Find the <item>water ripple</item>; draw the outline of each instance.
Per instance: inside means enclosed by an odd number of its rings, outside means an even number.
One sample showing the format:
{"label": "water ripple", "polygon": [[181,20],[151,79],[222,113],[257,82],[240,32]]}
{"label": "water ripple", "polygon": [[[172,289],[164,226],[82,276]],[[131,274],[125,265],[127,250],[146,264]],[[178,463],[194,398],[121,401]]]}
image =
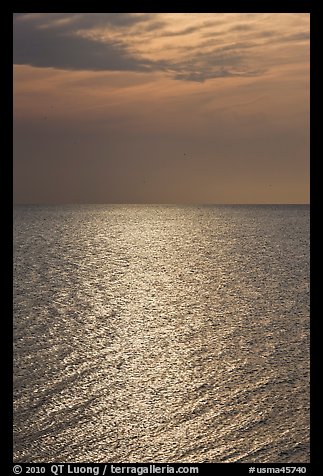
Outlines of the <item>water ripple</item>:
{"label": "water ripple", "polygon": [[203,207],[165,206],[84,206],[57,207],[15,207],[14,234],[14,461],[20,462],[309,462],[309,207],[295,206],[207,206]]}

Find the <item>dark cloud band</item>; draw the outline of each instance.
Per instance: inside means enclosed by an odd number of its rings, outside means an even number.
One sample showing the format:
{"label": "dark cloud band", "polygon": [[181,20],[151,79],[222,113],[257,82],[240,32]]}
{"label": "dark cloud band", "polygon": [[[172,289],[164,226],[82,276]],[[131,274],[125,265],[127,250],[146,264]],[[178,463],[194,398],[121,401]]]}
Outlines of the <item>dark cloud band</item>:
{"label": "dark cloud band", "polygon": [[[92,29],[105,27],[114,31],[135,32],[147,32],[156,31],[157,37],[178,36],[185,36],[204,28],[208,28],[216,26],[224,20],[203,22],[198,26],[191,26],[175,32],[164,29],[166,22],[156,14],[106,13],[75,13],[69,14],[51,13],[49,14],[14,14],[13,64],[47,68],[49,67],[68,70],[113,71],[123,71],[144,72],[161,71],[178,80],[202,82],[211,78],[239,76],[251,76],[262,74],[263,69],[248,66],[247,50],[257,46],[256,42],[242,41],[215,47],[210,51],[204,52],[200,43],[200,48],[191,48],[189,42],[183,56],[177,60],[151,60],[136,52],[125,41],[113,38],[105,39],[99,39],[88,34]],[[247,31],[254,27],[248,24],[239,23],[230,29],[240,32]],[[306,35],[302,32],[285,38],[289,41],[297,41],[305,39]],[[219,32],[214,31],[213,35],[218,36]]]}

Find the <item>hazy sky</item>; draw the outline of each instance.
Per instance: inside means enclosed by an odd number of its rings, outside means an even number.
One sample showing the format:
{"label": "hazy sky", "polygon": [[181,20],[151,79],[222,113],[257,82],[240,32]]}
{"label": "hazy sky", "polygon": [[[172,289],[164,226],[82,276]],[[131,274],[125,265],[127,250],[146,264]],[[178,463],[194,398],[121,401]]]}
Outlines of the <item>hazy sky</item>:
{"label": "hazy sky", "polygon": [[14,202],[20,203],[309,203],[309,13],[238,14],[168,13],[157,14],[97,13],[27,13],[14,16]]}

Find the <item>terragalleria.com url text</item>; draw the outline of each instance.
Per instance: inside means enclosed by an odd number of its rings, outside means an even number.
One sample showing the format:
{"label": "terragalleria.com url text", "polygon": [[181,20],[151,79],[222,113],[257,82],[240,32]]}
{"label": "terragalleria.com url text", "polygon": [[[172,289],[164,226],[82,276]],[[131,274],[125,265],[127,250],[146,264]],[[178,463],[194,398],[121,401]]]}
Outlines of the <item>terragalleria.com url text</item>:
{"label": "terragalleria.com url text", "polygon": [[50,471],[53,475],[58,476],[69,474],[91,474],[95,476],[103,475],[102,476],[113,474],[120,475],[131,475],[141,476],[145,474],[195,474],[199,474],[199,468],[194,466],[180,466],[164,465],[148,464],[144,466],[118,465],[112,464],[98,465],[100,466],[90,465],[80,465],[58,464],[52,464],[49,468],[39,465],[27,466],[23,467],[19,465],[15,465],[13,468],[13,473],[17,475],[22,473],[27,474],[45,474],[47,473],[46,469],[50,469]]}
{"label": "terragalleria.com url text", "polygon": [[[199,467],[184,466],[175,468],[170,465],[159,465],[151,464],[144,466],[126,466],[110,464],[103,467],[102,476],[105,476],[105,474],[134,474],[140,476],[147,474],[198,474],[199,470]],[[67,474],[75,474],[75,470],[80,474],[89,474],[100,475],[100,467],[93,467],[89,467],[77,468],[73,467],[67,468]],[[60,474],[59,469],[59,465],[52,465],[51,472],[57,476]],[[90,472],[85,471],[88,469]]]}

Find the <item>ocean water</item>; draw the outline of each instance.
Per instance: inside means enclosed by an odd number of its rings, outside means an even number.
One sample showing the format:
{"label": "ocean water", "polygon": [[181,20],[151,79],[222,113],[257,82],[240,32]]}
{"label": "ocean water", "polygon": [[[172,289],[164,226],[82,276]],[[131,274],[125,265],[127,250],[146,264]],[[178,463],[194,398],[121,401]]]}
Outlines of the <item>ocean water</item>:
{"label": "ocean water", "polygon": [[82,205],[78,206],[14,206],[14,462],[198,462],[309,462],[309,206],[199,206],[143,205]]}

